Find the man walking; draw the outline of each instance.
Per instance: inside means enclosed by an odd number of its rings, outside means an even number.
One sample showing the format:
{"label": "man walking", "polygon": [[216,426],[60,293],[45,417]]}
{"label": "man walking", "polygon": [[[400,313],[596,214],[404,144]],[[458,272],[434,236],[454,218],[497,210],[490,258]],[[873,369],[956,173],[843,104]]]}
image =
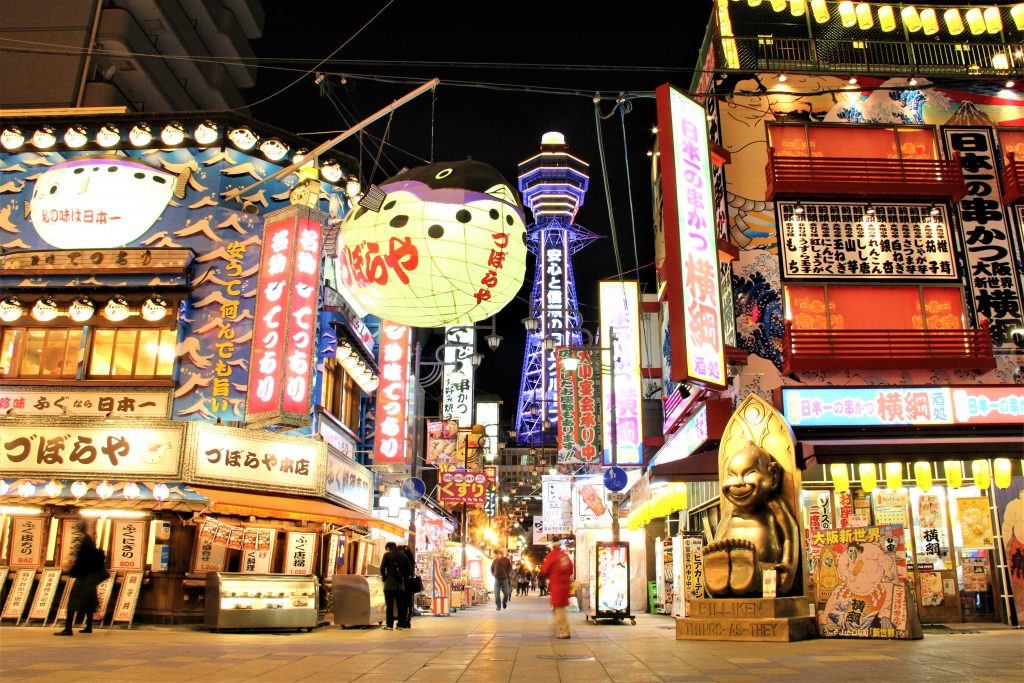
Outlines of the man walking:
{"label": "man walking", "polygon": [[491,565],[491,572],[494,579],[494,587],[496,610],[507,608],[507,604],[511,594],[510,578],[512,571],[512,564],[510,560],[504,556],[502,550],[497,550],[495,558]]}
{"label": "man walking", "polygon": [[411,578],[413,571],[410,561],[394,542],[388,542],[385,546],[386,552],[381,560],[380,573],[383,580],[383,584],[386,607],[386,628],[392,629],[397,621],[399,628],[407,628],[405,621],[408,610],[406,604],[405,581]]}

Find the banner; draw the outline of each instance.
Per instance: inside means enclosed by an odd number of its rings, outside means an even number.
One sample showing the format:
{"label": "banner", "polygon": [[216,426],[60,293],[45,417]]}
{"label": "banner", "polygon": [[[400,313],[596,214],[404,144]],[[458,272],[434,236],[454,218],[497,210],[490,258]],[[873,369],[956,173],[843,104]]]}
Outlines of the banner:
{"label": "banner", "polygon": [[408,455],[407,423],[411,327],[387,321],[381,322],[380,370],[376,401],[377,405],[374,463],[406,465]]}
{"label": "banner", "polygon": [[453,420],[462,428],[469,428],[472,424],[472,413],[474,394],[474,369],[471,363],[471,355],[476,352],[475,345],[476,341],[475,330],[470,326],[446,326],[445,333],[442,399],[442,416],[447,420]]}
{"label": "banner", "polygon": [[457,503],[464,503],[472,505],[483,505],[486,499],[487,485],[487,475],[482,471],[443,470],[439,476],[439,502],[445,505]]}
{"label": "banner", "polygon": [[[601,379],[596,362],[596,351],[589,349],[562,346],[555,349],[558,360],[558,376],[557,383],[558,403],[559,447],[557,457],[559,464],[580,463],[590,463],[596,461],[601,449],[600,403],[601,389]],[[574,371],[566,371],[563,361],[567,358],[578,359],[578,368]]]}
{"label": "banner", "polygon": [[542,516],[533,516],[533,545],[542,545],[548,542],[548,537],[545,531]]}
{"label": "banner", "polygon": [[611,506],[607,498],[607,490],[603,483],[603,475],[577,476],[573,482],[573,499],[572,503],[573,523],[574,530],[585,529],[605,528],[610,529],[612,524],[611,511]]}
{"label": "banner", "polygon": [[984,497],[966,497],[956,499],[959,524],[963,540],[963,548],[993,548],[993,533],[988,500]]}
{"label": "banner", "polygon": [[455,465],[457,458],[457,444],[459,433],[459,426],[457,420],[426,420],[427,432],[426,440],[427,446],[426,465]]}
{"label": "banner", "polygon": [[543,522],[545,533],[549,535],[564,535],[572,532],[572,478],[564,475],[546,475],[542,477],[543,513]]}
{"label": "banner", "polygon": [[905,586],[907,575],[904,529],[900,526],[871,526],[854,528],[819,530],[810,535],[809,552],[816,560],[813,564],[818,607],[817,621],[820,635],[874,638],[910,638],[908,595]]}
{"label": "banner", "polygon": [[271,573],[272,567],[273,553],[277,530],[273,528],[244,528],[243,533],[240,572],[250,574],[264,574]]}

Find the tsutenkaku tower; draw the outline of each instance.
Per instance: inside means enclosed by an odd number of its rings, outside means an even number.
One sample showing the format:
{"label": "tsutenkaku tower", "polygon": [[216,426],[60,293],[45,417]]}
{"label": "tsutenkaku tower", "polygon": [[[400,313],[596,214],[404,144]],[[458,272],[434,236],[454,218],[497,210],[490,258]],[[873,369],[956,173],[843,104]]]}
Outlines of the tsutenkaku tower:
{"label": "tsutenkaku tower", "polygon": [[573,255],[598,237],[574,223],[578,208],[582,205],[589,181],[587,163],[571,155],[562,133],[550,132],[542,137],[540,153],[519,164],[519,187],[525,206],[532,211],[534,222],[527,227],[527,246],[536,257],[536,272],[532,289],[530,314],[539,320],[538,330],[527,334],[516,421],[517,441],[522,446],[552,445],[556,440],[556,429],[551,426],[557,419],[555,354],[544,350],[543,339],[554,338],[556,346],[580,342],[580,319],[572,263]]}

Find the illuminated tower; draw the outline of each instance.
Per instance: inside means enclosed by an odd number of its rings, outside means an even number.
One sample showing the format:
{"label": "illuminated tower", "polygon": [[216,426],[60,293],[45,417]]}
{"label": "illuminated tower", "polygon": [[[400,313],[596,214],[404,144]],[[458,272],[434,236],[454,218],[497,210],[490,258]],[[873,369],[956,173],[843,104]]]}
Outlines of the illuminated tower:
{"label": "illuminated tower", "polygon": [[562,133],[552,132],[543,135],[540,153],[519,164],[519,187],[525,204],[533,213],[534,222],[527,227],[527,246],[536,257],[536,269],[531,298],[531,316],[539,321],[538,330],[527,333],[516,426],[518,443],[523,446],[552,445],[555,440],[555,429],[544,429],[546,420],[550,425],[557,419],[555,355],[545,351],[543,341],[552,337],[557,345],[579,342],[580,338],[580,320],[572,263],[573,255],[598,237],[573,222],[582,203],[589,184],[588,163],[570,155]]}

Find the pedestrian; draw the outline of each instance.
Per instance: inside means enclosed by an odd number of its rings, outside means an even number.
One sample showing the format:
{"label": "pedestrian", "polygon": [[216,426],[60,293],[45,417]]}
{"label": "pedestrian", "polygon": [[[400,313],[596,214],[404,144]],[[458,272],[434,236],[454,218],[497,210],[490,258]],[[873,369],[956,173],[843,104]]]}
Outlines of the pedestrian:
{"label": "pedestrian", "polygon": [[400,629],[405,628],[404,623],[406,597],[405,582],[412,577],[412,566],[405,554],[399,550],[396,543],[388,542],[385,546],[386,551],[381,561],[380,573],[383,580],[383,584],[386,607],[386,623],[385,628],[390,629],[395,628],[396,621]]}
{"label": "pedestrian", "polygon": [[[414,613],[415,595],[423,590],[423,586],[421,578],[416,573],[416,564],[414,554],[408,545],[403,545],[399,548],[409,561],[411,569],[411,574],[409,579],[405,583],[405,599],[404,628],[411,628],[411,618]],[[403,623],[399,623],[399,628],[403,627]]]}
{"label": "pedestrian", "polygon": [[530,571],[524,567],[521,570],[518,579],[518,595],[523,596],[528,595],[528,588],[531,577]]}
{"label": "pedestrian", "polygon": [[547,596],[547,583],[546,579],[543,575],[538,572],[538,577],[537,581],[539,590],[539,596]]}
{"label": "pedestrian", "polygon": [[495,551],[495,558],[491,565],[491,572],[494,579],[494,587],[496,610],[507,609],[507,605],[511,592],[510,579],[513,572],[511,561],[503,555],[501,550]]}
{"label": "pedestrian", "polygon": [[563,639],[570,639],[570,631],[566,609],[569,603],[570,584],[574,571],[573,562],[564,551],[559,543],[555,543],[543,562],[539,573],[547,579],[554,620],[556,628],[556,638]]}
{"label": "pedestrian", "polygon": [[79,633],[92,633],[94,613],[99,606],[97,587],[110,576],[106,568],[104,552],[96,546],[84,523],[80,523],[76,530],[82,534],[81,541],[69,574],[74,580],[68,600],[66,621],[64,629],[53,634],[60,636],[73,636],[72,627],[84,614],[86,625]]}

